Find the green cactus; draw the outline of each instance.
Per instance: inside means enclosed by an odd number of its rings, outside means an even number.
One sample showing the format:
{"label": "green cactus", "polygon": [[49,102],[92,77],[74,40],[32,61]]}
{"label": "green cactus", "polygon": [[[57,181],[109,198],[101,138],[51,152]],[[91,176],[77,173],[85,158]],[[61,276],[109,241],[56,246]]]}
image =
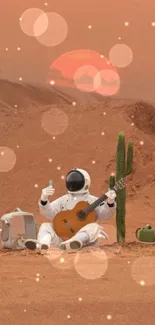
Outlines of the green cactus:
{"label": "green cactus", "polygon": [[[133,143],[129,142],[128,144],[127,151],[127,158],[126,158],[125,137],[124,133],[120,132],[118,135],[117,151],[116,156],[116,182],[117,182],[122,178],[124,178],[132,172],[133,156]],[[122,190],[118,190],[116,200],[117,205],[116,214],[117,238],[117,242],[124,242],[125,240],[126,231],[125,224],[126,204],[126,189],[125,186]]]}
{"label": "green cactus", "polygon": [[112,189],[115,185],[115,176],[114,175],[110,175],[109,182],[109,189]]}
{"label": "green cactus", "polygon": [[133,165],[132,167],[133,161],[133,143],[131,142],[128,143],[127,153],[127,157],[126,170],[126,176],[131,174],[132,173]]}

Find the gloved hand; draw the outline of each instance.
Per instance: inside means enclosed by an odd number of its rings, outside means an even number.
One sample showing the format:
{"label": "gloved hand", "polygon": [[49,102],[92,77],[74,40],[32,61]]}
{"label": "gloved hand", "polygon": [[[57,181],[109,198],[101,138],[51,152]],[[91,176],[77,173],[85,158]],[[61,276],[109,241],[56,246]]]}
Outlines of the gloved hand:
{"label": "gloved hand", "polygon": [[108,197],[107,202],[107,203],[111,204],[114,203],[116,196],[116,192],[114,190],[110,190],[110,188],[107,193],[104,194]]}
{"label": "gloved hand", "polygon": [[54,187],[51,185],[47,187],[42,190],[41,199],[43,201],[48,201],[48,197],[53,195],[55,191]]}

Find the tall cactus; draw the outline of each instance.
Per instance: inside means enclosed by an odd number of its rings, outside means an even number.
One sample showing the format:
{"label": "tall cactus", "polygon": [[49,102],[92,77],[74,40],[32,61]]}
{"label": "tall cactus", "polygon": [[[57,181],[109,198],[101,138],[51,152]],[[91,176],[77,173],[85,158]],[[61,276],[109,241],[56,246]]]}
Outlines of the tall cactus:
{"label": "tall cactus", "polygon": [[[133,143],[129,142],[128,144],[127,151],[127,160],[126,158],[125,137],[124,133],[120,132],[118,135],[117,151],[116,156],[116,182],[120,180],[122,178],[124,178],[132,172],[133,156]],[[118,191],[116,201],[117,205],[116,216],[117,236],[117,242],[121,242],[125,241],[126,229],[125,225],[126,205],[126,189],[124,186],[124,188]]]}
{"label": "tall cactus", "polygon": [[[127,148],[127,158],[126,158],[125,137],[124,133],[120,132],[118,135],[118,139],[116,157],[116,177],[115,177],[111,175],[109,181],[109,188],[111,188],[115,185],[115,181],[118,182],[121,178],[125,178],[128,175],[132,173],[133,157],[133,143],[129,142]],[[117,239],[117,242],[123,242],[125,241],[126,229],[125,224],[126,204],[126,188],[122,188],[124,189],[118,190],[116,200],[117,205],[116,214]]]}

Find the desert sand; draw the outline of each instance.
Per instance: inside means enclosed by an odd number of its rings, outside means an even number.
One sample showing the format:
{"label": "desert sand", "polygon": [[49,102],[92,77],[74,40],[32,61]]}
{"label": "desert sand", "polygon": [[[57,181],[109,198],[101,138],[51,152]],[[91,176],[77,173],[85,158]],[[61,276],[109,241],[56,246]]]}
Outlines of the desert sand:
{"label": "desert sand", "polygon": [[1,80],[0,95],[0,107],[1,147],[0,168],[0,191],[1,195],[0,206],[1,215],[18,207],[34,214],[38,225],[46,220],[39,215],[37,203],[41,193],[41,189],[47,185],[49,179],[53,178],[55,189],[55,198],[65,193],[64,175],[73,167],[81,167],[88,170],[92,179],[91,192],[97,196],[107,190],[109,175],[115,171],[115,157],[118,132],[125,131],[126,141],[134,141],[134,167],[133,174],[127,178],[126,238],[127,244],[122,247],[116,244],[115,215],[112,220],[103,223],[104,229],[110,234],[107,242],[100,239],[99,248],[85,249],[76,253],[62,253],[56,250],[49,250],[49,252],[13,252],[1,250],[0,255],[1,260],[0,279],[1,294],[0,299],[0,324],[6,325],[23,324],[60,325],[69,323],[76,324],[104,324],[113,323],[117,325],[140,324],[153,324],[155,315],[154,306],[155,284],[155,254],[153,245],[147,246],[137,244],[135,236],[135,229],[149,223],[155,227],[154,209],[155,177],[154,165],[155,161],[155,135],[154,122],[155,110],[153,106],[142,101],[124,100],[105,98],[87,94],[83,94],[69,89],[41,88],[28,85],[17,84]]}

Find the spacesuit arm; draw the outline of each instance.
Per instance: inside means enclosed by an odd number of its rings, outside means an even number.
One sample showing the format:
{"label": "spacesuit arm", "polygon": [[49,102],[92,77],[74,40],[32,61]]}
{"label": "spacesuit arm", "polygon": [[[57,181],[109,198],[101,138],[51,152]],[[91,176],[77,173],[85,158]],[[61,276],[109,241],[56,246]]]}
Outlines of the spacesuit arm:
{"label": "spacesuit arm", "polygon": [[[97,218],[99,220],[107,220],[109,219],[115,214],[116,210],[116,204],[115,200],[114,203],[110,204],[109,204],[105,201],[101,203],[94,211],[96,212]],[[91,195],[89,197],[89,202],[90,204],[94,202],[99,198]]]}
{"label": "spacesuit arm", "polygon": [[109,204],[106,202],[102,202],[95,210],[95,211],[97,215],[97,219],[102,221],[103,220],[107,220],[109,219],[115,214],[116,210],[116,202],[112,203],[114,204]]}
{"label": "spacesuit arm", "polygon": [[46,217],[52,220],[53,220],[56,215],[61,211],[61,198],[60,198],[56,199],[56,200],[52,202],[46,201],[48,202],[44,205],[42,204],[40,200],[39,201],[38,203],[39,207],[39,211],[41,215],[41,216]]}

